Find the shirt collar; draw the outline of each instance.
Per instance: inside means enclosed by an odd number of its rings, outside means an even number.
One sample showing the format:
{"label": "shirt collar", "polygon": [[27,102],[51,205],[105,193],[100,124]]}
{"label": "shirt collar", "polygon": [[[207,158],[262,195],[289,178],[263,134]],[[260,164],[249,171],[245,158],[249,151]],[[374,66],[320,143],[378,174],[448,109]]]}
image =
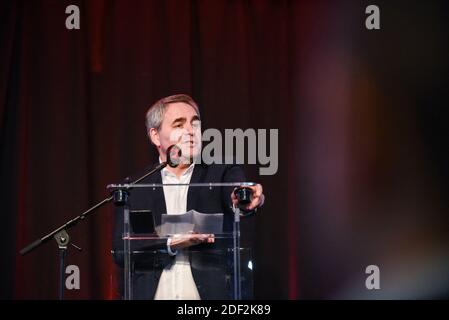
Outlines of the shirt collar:
{"label": "shirt collar", "polygon": [[[184,176],[189,174],[193,171],[195,163],[193,162],[183,173],[181,176]],[[166,167],[161,170],[161,173],[165,176],[169,175],[176,176],[176,175],[171,172],[170,172]],[[162,161],[160,157],[159,158],[159,163],[162,163]]]}

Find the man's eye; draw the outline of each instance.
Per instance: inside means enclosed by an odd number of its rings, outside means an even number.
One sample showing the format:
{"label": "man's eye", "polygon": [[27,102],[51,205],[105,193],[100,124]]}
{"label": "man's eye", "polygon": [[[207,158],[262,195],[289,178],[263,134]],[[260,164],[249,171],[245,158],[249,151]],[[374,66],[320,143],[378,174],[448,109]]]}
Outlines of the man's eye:
{"label": "man's eye", "polygon": [[173,127],[178,128],[182,128],[182,124],[177,124]]}

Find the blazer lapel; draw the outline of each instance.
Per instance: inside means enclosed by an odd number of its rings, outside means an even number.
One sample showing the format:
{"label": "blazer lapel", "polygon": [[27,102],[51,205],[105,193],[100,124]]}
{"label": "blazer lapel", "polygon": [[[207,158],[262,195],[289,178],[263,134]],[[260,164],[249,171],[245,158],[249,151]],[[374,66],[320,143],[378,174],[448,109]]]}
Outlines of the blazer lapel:
{"label": "blazer lapel", "polygon": [[[191,210],[198,207],[197,205],[198,203],[198,197],[201,191],[201,187],[189,187],[187,198],[187,211]],[[194,168],[190,182],[191,183],[197,183],[204,182],[204,177],[206,173],[206,171],[202,165],[200,164],[195,164]],[[197,189],[200,188],[200,190],[194,190]]]}
{"label": "blazer lapel", "polygon": [[[164,192],[162,187],[158,187],[152,188],[150,186],[149,190],[148,201],[147,207],[151,209],[153,213],[156,225],[161,225],[161,215],[167,212],[165,199]],[[152,183],[159,184],[163,183],[162,182],[161,172],[158,172],[153,175],[149,177],[147,183],[151,184]]]}
{"label": "blazer lapel", "polygon": [[[146,207],[152,209],[156,225],[161,225],[161,215],[167,213],[165,198],[163,188],[162,187],[158,188],[149,188]],[[200,194],[201,190],[194,190],[202,187],[189,187],[187,198],[187,211],[191,210],[197,207],[199,194]],[[195,164],[190,183],[195,183],[204,182],[204,179],[206,172],[205,168],[200,164]],[[158,184],[162,183],[162,177],[160,171],[151,176],[146,179],[145,183],[154,183]]]}

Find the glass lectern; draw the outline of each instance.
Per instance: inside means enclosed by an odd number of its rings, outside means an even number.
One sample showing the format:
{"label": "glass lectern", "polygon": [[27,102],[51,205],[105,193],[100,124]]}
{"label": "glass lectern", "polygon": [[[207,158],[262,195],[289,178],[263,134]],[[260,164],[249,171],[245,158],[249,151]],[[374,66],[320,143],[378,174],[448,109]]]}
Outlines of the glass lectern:
{"label": "glass lectern", "polygon": [[[223,213],[203,213],[192,210],[183,214],[177,215],[163,214],[157,225],[151,211],[147,210],[131,211],[127,203],[127,191],[136,188],[155,188],[187,186],[191,188],[214,188],[252,186],[256,183],[246,182],[226,183],[157,184],[121,184],[109,185],[108,188],[113,190],[116,205],[123,206],[123,252],[113,252],[117,255],[123,255],[123,297],[130,300],[139,298],[139,293],[150,287],[156,288],[154,298],[164,299],[165,295],[160,282],[170,274],[172,281],[164,283],[165,288],[170,285],[174,289],[183,285],[192,287],[199,299],[228,300],[253,299],[253,264],[251,248],[241,248],[240,243],[240,219],[242,215],[239,207],[233,207],[233,217],[225,217]],[[192,236],[192,233],[205,234],[210,235],[208,242],[172,252],[167,244],[176,239]],[[232,218],[232,230],[224,230],[223,223],[225,218]],[[175,295],[172,299],[184,299]]]}

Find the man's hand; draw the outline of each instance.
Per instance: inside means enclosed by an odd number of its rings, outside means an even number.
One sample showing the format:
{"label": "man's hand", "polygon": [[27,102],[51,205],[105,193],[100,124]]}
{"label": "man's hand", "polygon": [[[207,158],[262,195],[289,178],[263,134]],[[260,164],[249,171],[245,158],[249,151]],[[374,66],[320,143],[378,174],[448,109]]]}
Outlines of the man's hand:
{"label": "man's hand", "polygon": [[170,244],[170,248],[173,250],[183,249],[186,248],[203,243],[214,243],[214,235],[212,234],[203,234],[193,233],[191,234],[185,234],[181,235],[178,237],[173,237]]}
{"label": "man's hand", "polygon": [[[254,186],[244,186],[245,188],[249,188],[253,191],[251,203],[241,208],[248,211],[249,211],[253,210],[262,206],[264,202],[265,198],[263,191],[262,185],[258,184]],[[235,188],[231,194],[231,198],[233,205],[238,206],[238,200],[234,193]]]}

